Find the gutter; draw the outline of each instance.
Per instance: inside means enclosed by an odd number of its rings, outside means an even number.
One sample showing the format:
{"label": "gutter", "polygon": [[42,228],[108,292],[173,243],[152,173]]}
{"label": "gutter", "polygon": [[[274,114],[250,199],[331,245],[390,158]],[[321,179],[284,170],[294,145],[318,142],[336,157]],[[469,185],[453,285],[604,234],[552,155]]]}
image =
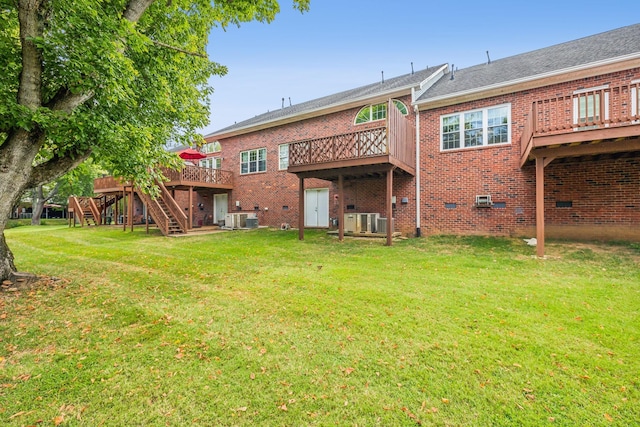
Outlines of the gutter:
{"label": "gutter", "polygon": [[415,177],[416,183],[416,237],[421,237],[421,184],[420,171],[421,167],[420,154],[420,114],[418,106],[414,106],[414,110],[416,117],[416,173]]}
{"label": "gutter", "polygon": [[421,101],[414,101],[413,105],[426,107],[430,104],[449,99],[461,97],[499,89],[511,86],[535,81],[591,69],[626,61],[640,59],[640,53],[635,53],[610,59],[598,61],[580,65],[535,75],[525,77],[476,88],[465,90],[435,97],[430,97]]}

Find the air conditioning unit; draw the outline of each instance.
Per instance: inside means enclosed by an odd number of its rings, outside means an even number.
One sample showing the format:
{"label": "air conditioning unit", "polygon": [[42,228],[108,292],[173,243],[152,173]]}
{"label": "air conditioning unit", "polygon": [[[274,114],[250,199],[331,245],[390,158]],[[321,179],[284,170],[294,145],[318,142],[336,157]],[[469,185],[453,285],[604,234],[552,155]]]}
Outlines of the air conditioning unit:
{"label": "air conditioning unit", "polygon": [[352,233],[359,232],[358,227],[358,221],[357,217],[358,215],[354,213],[345,213],[344,216],[344,232],[350,232]]}
{"label": "air conditioning unit", "polygon": [[378,213],[360,213],[359,216],[360,224],[360,228],[359,233],[376,233],[377,224],[376,222],[379,215]]}
{"label": "air conditioning unit", "polygon": [[354,233],[375,233],[377,228],[377,219],[380,215],[377,213],[346,213],[344,216],[344,231]]}
{"label": "air conditioning unit", "polygon": [[241,213],[231,213],[225,215],[225,224],[224,228],[231,229],[247,228],[247,218],[257,218],[255,214]]}
{"label": "air conditioning unit", "polygon": [[491,207],[493,204],[491,199],[491,195],[476,195],[476,201],[475,205],[478,207]]}
{"label": "air conditioning unit", "polygon": [[[388,219],[386,218],[379,218],[381,217],[377,218],[376,231],[378,233],[385,234],[387,233]],[[392,218],[391,225],[391,230],[393,233],[393,220]]]}

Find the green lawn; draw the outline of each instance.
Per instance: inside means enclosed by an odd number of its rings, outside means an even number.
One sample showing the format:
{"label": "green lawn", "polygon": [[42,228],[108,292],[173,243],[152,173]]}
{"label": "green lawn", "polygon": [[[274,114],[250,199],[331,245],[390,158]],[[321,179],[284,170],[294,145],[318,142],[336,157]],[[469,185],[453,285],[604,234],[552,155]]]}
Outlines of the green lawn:
{"label": "green lawn", "polygon": [[387,248],[381,240],[338,240],[321,232],[306,231],[304,242],[297,241],[297,231],[266,230],[240,231],[170,239],[139,229],[132,233],[113,228],[23,227],[5,231],[20,270],[54,277],[31,291],[0,293],[0,424],[11,426],[45,425],[124,426],[242,425],[455,426],[628,426],[640,421],[640,246],[629,244],[605,245],[547,242],[547,259],[541,261],[521,239],[436,237],[402,240]]}

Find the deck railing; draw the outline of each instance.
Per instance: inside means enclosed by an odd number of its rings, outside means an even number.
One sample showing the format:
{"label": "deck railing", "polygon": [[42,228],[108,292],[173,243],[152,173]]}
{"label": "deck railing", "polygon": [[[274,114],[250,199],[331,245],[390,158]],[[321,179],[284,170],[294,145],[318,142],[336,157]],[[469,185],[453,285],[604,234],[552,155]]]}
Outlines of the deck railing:
{"label": "deck railing", "polygon": [[525,122],[521,139],[521,153],[524,159],[530,152],[533,147],[533,139],[537,136],[555,135],[599,128],[610,128],[638,123],[640,119],[640,82],[611,87],[603,87],[593,90],[580,91],[572,94],[534,101],[530,113]]}
{"label": "deck railing", "polygon": [[168,182],[192,182],[223,185],[233,185],[233,173],[225,170],[185,165],[181,170],[163,169],[163,173],[168,180]]}
{"label": "deck railing", "polygon": [[[229,186],[233,185],[233,173],[225,170],[186,165],[180,170],[175,170],[163,167],[162,172],[169,182],[188,183],[197,185],[199,183],[225,186]],[[123,190],[125,185],[130,186],[129,182],[110,176],[108,176],[94,179],[94,191],[99,192],[106,190],[118,189]]]}
{"label": "deck railing", "polygon": [[112,176],[107,176],[103,177],[94,179],[94,190],[116,189],[118,188],[122,189],[126,185],[130,185],[129,183],[121,180]]}
{"label": "deck railing", "polygon": [[383,127],[371,128],[354,132],[295,142],[289,144],[289,166],[300,166],[367,158],[385,155],[390,155],[410,166],[415,167],[415,133],[410,123],[391,102],[388,106],[388,113],[387,125]]}

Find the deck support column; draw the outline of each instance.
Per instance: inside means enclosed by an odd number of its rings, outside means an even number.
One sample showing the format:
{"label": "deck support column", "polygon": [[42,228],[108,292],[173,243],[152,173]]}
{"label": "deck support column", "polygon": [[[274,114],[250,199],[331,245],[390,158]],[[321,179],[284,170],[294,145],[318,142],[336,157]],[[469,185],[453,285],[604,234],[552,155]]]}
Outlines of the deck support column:
{"label": "deck support column", "polygon": [[129,209],[129,215],[130,229],[132,233],[134,229],[134,217],[133,219],[134,211],[134,199],[135,201],[134,194],[134,186],[132,183],[131,187]]}
{"label": "deck support column", "polygon": [[304,240],[304,226],[305,208],[304,203],[305,205],[304,190],[304,178],[301,176],[299,176],[299,206],[298,210],[299,214],[298,222],[299,236],[299,240]]}
{"label": "deck support column", "polygon": [[188,221],[188,228],[190,231],[193,227],[193,186],[189,186],[188,201],[188,214],[189,212]]}
{"label": "deck support column", "polygon": [[545,247],[545,207],[544,184],[544,168],[555,158],[536,157],[536,242],[536,251],[538,257],[544,257]]}
{"label": "deck support column", "polygon": [[344,175],[340,174],[338,180],[338,219],[339,241],[344,241],[344,181],[343,176]]}
{"label": "deck support column", "polygon": [[393,187],[393,172],[394,168],[392,167],[387,171],[386,184],[386,208],[388,220],[387,219],[386,242],[386,246],[392,246],[392,242],[393,209],[392,199]]}
{"label": "deck support column", "polygon": [[114,225],[117,225],[119,216],[119,201],[118,199],[119,195],[120,194],[116,193],[115,202],[114,201],[115,208],[114,221]]}

